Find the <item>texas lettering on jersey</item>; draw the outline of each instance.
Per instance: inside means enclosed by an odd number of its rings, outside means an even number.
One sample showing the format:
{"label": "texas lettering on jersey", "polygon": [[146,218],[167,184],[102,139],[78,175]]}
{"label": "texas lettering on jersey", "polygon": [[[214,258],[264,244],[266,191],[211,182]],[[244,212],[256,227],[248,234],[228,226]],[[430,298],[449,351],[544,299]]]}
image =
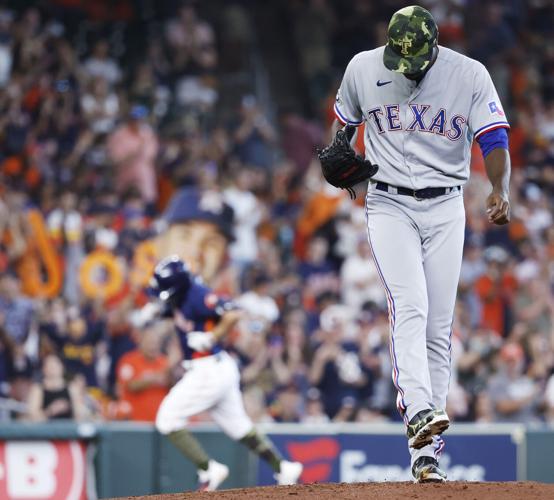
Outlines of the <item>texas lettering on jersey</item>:
{"label": "texas lettering on jersey", "polygon": [[400,104],[387,104],[383,106],[378,106],[371,109],[366,112],[370,123],[375,127],[377,134],[382,134],[387,131],[392,132],[403,130],[410,132],[430,132],[446,138],[452,141],[459,140],[462,136],[465,124],[467,123],[467,118],[458,114],[448,117],[446,109],[442,108],[433,114],[430,105],[424,104],[415,104],[413,103],[408,105],[411,114],[409,123],[403,123],[401,118],[402,114],[402,110]]}

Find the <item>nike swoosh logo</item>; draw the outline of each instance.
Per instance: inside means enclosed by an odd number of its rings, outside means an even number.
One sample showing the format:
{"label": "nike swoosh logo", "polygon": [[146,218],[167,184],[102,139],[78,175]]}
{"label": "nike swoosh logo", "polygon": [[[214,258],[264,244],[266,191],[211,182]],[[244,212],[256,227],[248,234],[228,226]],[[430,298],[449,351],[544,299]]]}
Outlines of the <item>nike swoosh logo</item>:
{"label": "nike swoosh logo", "polygon": [[393,81],[388,81],[382,82],[379,80],[376,82],[378,87],[380,87],[388,84],[392,82]]}

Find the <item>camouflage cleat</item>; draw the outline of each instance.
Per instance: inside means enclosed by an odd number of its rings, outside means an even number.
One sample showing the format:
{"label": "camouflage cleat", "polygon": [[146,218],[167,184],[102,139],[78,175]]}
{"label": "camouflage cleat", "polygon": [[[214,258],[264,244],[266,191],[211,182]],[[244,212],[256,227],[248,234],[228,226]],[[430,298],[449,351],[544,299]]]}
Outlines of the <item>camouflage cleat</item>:
{"label": "camouflage cleat", "polygon": [[388,42],[384,51],[383,61],[386,68],[392,71],[407,74],[417,74],[423,72],[429,65],[433,58],[433,51],[437,44],[438,38],[438,28],[430,12],[419,6],[410,6],[399,10],[393,15],[388,27]]}
{"label": "camouflage cleat", "polygon": [[439,468],[439,465],[437,460],[431,457],[423,456],[416,460],[412,468],[412,474],[416,483],[442,483],[446,481],[447,477],[446,473]]}
{"label": "camouflage cleat", "polygon": [[427,445],[433,444],[433,436],[439,435],[448,429],[450,422],[445,410],[435,409],[421,411],[414,416],[408,425],[407,432],[409,448],[420,449]]}

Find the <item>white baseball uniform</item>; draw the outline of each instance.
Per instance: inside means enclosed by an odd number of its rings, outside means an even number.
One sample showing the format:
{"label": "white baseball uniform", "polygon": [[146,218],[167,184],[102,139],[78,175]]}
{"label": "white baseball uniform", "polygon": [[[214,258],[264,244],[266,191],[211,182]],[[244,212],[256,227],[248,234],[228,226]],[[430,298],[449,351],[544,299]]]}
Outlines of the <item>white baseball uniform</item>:
{"label": "white baseball uniform", "polygon": [[[482,64],[440,45],[437,59],[419,84],[385,68],[383,61],[383,47],[357,54],[348,65],[336,99],[335,112],[340,122],[358,126],[365,122],[365,156],[373,163],[379,165],[379,172],[370,180],[366,201],[368,236],[374,259],[388,298],[391,334],[390,343],[394,382],[398,391],[398,407],[407,422],[420,411],[433,406],[445,409],[450,375],[451,327],[462,256],[465,220],[462,187],[469,177],[470,152],[473,139],[496,128],[509,126],[490,76]],[[398,193],[398,187],[416,190],[427,188],[445,188],[441,195],[426,199]],[[412,463],[420,456],[438,456],[444,444],[440,437],[435,437],[434,443],[419,450],[412,450]]]}
{"label": "white baseball uniform", "polygon": [[233,439],[239,440],[249,433],[254,427],[245,410],[240,389],[240,374],[236,363],[219,343],[201,352],[191,345],[190,336],[195,335],[206,335],[221,318],[224,313],[234,307],[231,301],[221,298],[199,280],[194,280],[174,313],[174,321],[184,358],[185,375],[172,388],[161,403],[156,419],[156,426],[160,433],[166,434],[183,429],[187,426],[189,418],[201,412],[208,411],[221,428]]}
{"label": "white baseball uniform", "polygon": [[253,424],[245,411],[240,388],[240,374],[236,363],[227,352],[222,351],[214,355],[198,358],[187,363],[187,372],[172,388],[163,401],[158,411],[156,425],[161,434],[165,434],[185,428],[190,418],[203,412],[207,411],[228,436],[235,440],[241,439],[253,429]]}

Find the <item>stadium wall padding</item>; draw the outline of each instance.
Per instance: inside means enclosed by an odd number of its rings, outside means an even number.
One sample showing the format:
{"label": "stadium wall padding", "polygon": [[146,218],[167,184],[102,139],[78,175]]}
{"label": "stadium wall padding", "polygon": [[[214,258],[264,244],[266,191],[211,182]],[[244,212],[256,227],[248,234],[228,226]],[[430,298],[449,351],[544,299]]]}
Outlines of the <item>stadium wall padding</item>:
{"label": "stadium wall padding", "polygon": [[548,428],[529,428],[526,433],[525,446],[526,464],[525,479],[540,482],[554,483],[554,427]]}
{"label": "stadium wall padding", "polygon": [[[123,422],[95,424],[90,423],[58,422],[40,424],[18,423],[0,423],[0,444],[15,441],[38,441],[73,440],[88,444],[89,469],[88,480],[88,498],[104,498],[165,492],[176,492],[195,488],[196,478],[194,467],[183,458],[167,439],[157,433],[151,425]],[[267,424],[259,427],[270,436],[283,453],[306,463],[304,479],[308,481],[355,481],[390,474],[390,480],[404,480],[409,471],[403,426],[399,424],[327,424],[321,425]],[[500,424],[481,425],[473,424],[456,424],[448,431],[447,451],[451,476],[462,470],[477,472],[476,479],[496,479],[494,467],[487,469],[487,461],[503,462],[504,480],[530,480],[554,483],[554,427],[532,427],[527,429],[522,425]],[[214,426],[201,424],[193,427],[193,432],[212,457],[229,465],[231,473],[223,487],[230,488],[273,482],[271,471],[241,445],[232,441]],[[381,452],[385,443],[390,453]],[[5,458],[0,456],[0,464]]]}

